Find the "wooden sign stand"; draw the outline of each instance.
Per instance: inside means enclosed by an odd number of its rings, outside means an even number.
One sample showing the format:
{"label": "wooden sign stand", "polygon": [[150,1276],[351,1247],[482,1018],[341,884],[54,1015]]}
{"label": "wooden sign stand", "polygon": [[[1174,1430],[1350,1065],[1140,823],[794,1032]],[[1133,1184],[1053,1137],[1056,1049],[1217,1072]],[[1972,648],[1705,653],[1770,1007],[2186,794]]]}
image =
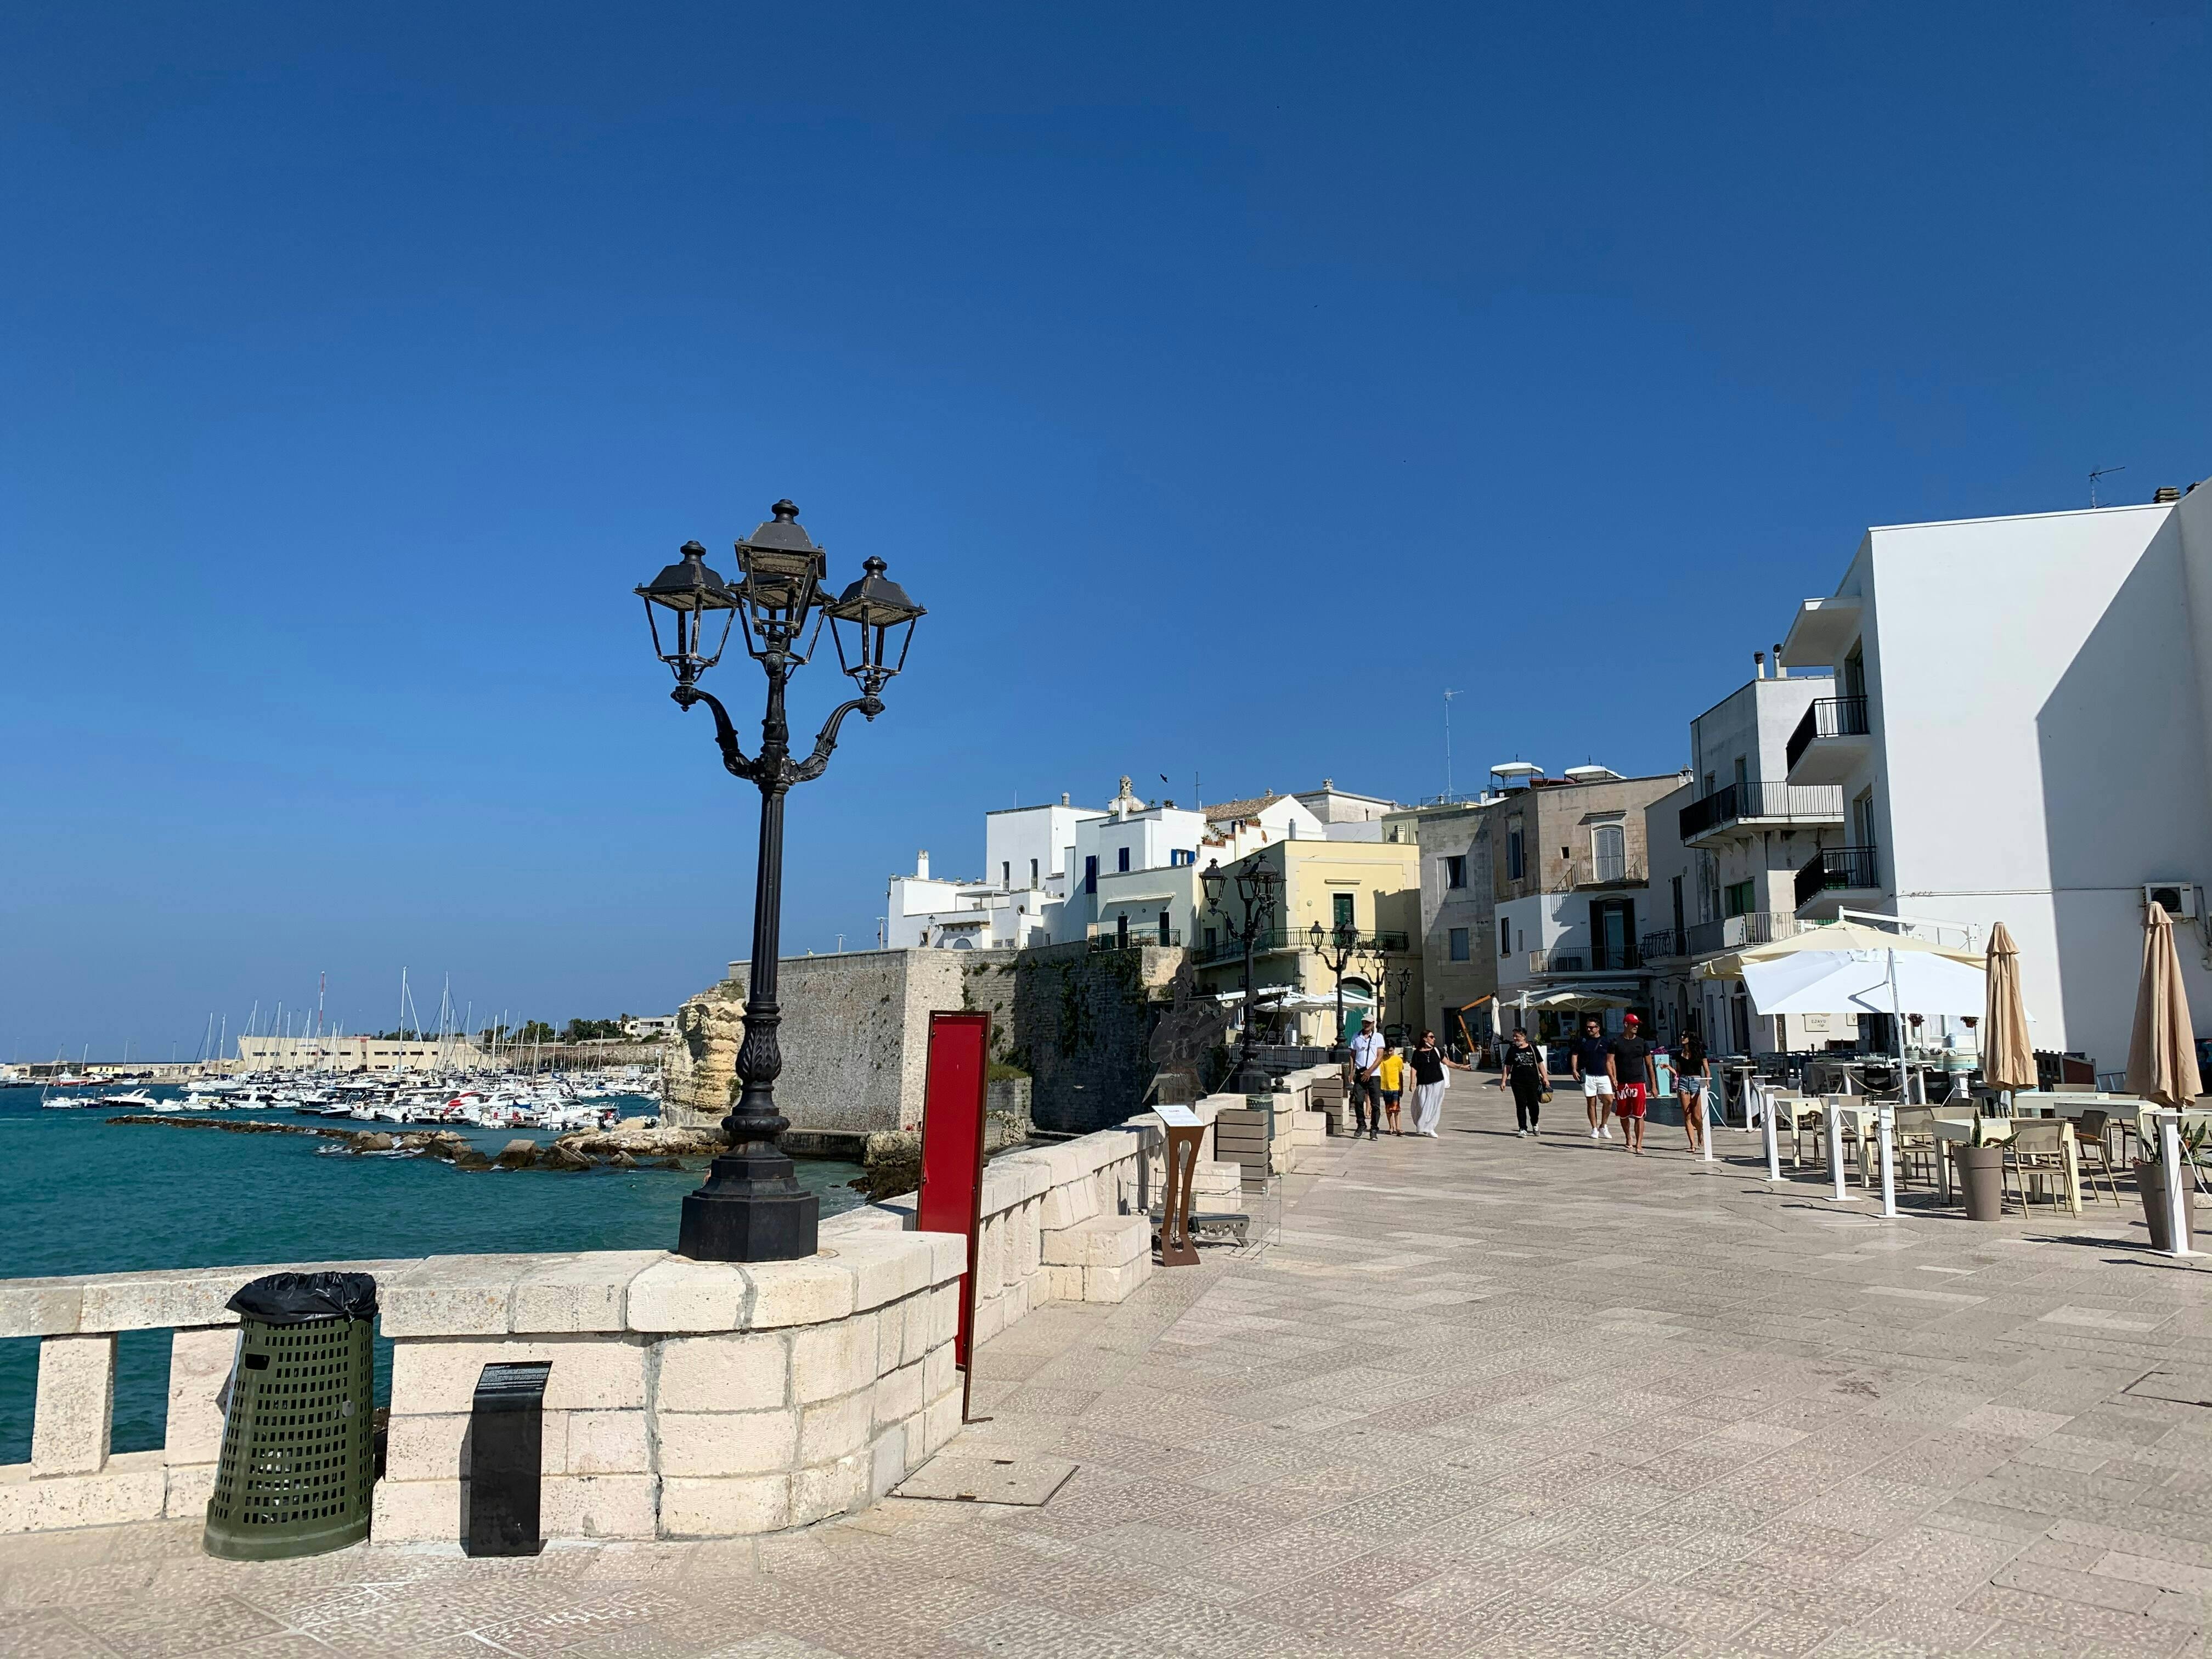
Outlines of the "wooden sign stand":
{"label": "wooden sign stand", "polygon": [[1160,1263],[1163,1267],[1198,1265],[1199,1254],[1190,1237],[1194,1194],[1193,1178],[1203,1144],[1205,1127],[1188,1107],[1166,1106],[1158,1109],[1165,1126],[1164,1203],[1160,1237]]}

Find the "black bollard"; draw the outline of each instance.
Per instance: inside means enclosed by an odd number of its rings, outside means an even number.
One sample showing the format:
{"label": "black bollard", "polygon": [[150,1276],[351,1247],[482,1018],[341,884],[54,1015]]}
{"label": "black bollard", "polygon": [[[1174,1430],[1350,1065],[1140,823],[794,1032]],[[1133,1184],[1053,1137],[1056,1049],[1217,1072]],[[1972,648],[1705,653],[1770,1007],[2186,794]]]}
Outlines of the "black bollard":
{"label": "black bollard", "polygon": [[469,1556],[530,1556],[541,1553],[540,1517],[543,1401],[551,1363],[490,1364],[483,1368],[472,1400],[469,1460],[469,1516],[465,1549]]}

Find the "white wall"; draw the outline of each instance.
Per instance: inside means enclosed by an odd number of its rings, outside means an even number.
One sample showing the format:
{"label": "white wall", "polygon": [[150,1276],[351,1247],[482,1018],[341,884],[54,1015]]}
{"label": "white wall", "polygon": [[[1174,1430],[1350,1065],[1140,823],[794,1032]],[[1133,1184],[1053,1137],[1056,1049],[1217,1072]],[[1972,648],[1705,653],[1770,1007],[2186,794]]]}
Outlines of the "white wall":
{"label": "white wall", "polygon": [[[2212,881],[2203,657],[2212,651],[2212,594],[2185,573],[2182,514],[2174,506],[2149,506],[1873,529],[1839,592],[1859,586],[1873,742],[1868,763],[1843,785],[1846,805],[1873,784],[1885,910],[1988,928],[2002,920],[2021,947],[2024,991],[2036,1047],[2084,1050],[2106,1072],[2124,1066],[2141,957],[2140,884],[2161,877]],[[2185,939],[2184,965],[2196,1018],[2212,1030],[2212,981],[2200,943]],[[2192,526],[2212,516],[2191,504]]]}

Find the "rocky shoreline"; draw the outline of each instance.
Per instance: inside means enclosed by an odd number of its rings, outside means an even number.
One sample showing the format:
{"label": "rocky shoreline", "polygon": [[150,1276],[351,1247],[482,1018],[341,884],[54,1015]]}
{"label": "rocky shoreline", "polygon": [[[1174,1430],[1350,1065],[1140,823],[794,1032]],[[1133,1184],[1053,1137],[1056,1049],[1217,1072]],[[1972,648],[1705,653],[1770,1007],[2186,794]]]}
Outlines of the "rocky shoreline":
{"label": "rocky shoreline", "polygon": [[535,1169],[577,1172],[598,1168],[681,1170],[687,1158],[711,1157],[723,1149],[720,1128],[647,1128],[641,1119],[627,1120],[611,1130],[571,1132],[544,1146],[526,1138],[513,1139],[495,1154],[488,1154],[453,1129],[367,1130],[141,1114],[109,1118],[111,1124],[146,1124],[236,1133],[308,1135],[334,1140],[351,1153],[427,1157],[462,1170]]}

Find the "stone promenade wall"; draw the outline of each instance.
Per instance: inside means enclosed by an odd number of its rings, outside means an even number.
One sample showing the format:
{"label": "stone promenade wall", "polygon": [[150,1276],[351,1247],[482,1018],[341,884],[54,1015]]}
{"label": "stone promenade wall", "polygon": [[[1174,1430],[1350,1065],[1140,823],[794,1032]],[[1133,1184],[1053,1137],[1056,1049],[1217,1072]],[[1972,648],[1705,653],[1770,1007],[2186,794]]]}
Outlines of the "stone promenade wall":
{"label": "stone promenade wall", "polygon": [[[223,1430],[216,1403],[237,1348],[236,1317],[222,1305],[244,1282],[286,1267],[364,1271],[377,1279],[383,1332],[395,1341],[386,1475],[376,1489],[374,1534],[383,1540],[458,1544],[465,1516],[464,1444],[471,1391],[487,1363],[550,1360],[544,1439],[544,1526],[547,1537],[720,1537],[770,1532],[863,1506],[903,1479],[959,1429],[960,1382],[952,1361],[958,1278],[967,1265],[961,1236],[916,1232],[909,1200],[836,1216],[822,1225],[820,1254],[799,1262],[705,1264],[653,1250],[295,1264],[0,1281],[0,1336],[41,1339],[31,1462],[0,1469],[0,1534],[204,1515]],[[987,1341],[1049,1299],[1118,1304],[1155,1271],[1143,1198],[1158,1199],[1161,1179],[1158,1121],[1146,1114],[1117,1127],[996,1158],[987,1166],[977,1264],[977,1340]],[[110,1455],[116,1333],[145,1328],[173,1331],[167,1444],[156,1451]],[[1200,1207],[1233,1208],[1240,1194],[1236,1165],[1206,1161],[1197,1170]],[[1243,1097],[1217,1095],[1195,1108],[1204,1121]],[[1295,1110],[1305,1081],[1278,1103]]]}

